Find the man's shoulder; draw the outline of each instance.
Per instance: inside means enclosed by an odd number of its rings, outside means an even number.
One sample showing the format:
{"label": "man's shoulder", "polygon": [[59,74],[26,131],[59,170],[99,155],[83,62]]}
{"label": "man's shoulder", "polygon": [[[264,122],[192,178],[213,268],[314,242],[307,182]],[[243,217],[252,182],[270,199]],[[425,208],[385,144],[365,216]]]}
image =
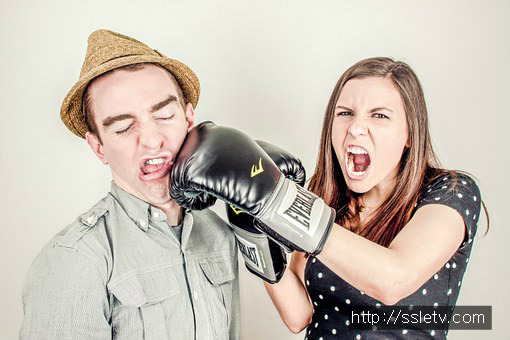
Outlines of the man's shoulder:
{"label": "man's shoulder", "polygon": [[85,212],[81,214],[70,224],[55,236],[53,240],[55,246],[59,246],[71,248],[76,248],[85,236],[89,235],[93,238],[101,237],[98,232],[105,227],[105,218],[110,211],[113,205],[113,200],[110,195],[107,195]]}
{"label": "man's shoulder", "polygon": [[65,257],[70,253],[77,253],[81,256],[88,258],[94,262],[98,259],[104,259],[108,254],[108,242],[106,232],[106,223],[105,218],[109,213],[113,205],[111,196],[107,195],[101,199],[89,209],[85,212],[81,214],[72,222],[55,235],[43,248],[40,252],[38,257],[44,256],[48,256],[48,253],[57,253],[61,256]]}

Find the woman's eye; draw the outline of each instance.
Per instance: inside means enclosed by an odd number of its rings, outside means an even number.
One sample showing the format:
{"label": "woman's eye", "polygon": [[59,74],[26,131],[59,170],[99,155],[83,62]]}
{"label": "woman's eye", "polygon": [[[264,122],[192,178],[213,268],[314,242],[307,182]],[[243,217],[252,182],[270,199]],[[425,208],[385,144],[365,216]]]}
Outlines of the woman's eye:
{"label": "woman's eye", "polygon": [[383,114],[379,113],[375,113],[373,116],[376,118],[389,118],[389,117]]}
{"label": "woman's eye", "polygon": [[342,112],[337,112],[336,115],[339,116],[345,116],[352,115],[352,112],[348,111],[340,111]]}

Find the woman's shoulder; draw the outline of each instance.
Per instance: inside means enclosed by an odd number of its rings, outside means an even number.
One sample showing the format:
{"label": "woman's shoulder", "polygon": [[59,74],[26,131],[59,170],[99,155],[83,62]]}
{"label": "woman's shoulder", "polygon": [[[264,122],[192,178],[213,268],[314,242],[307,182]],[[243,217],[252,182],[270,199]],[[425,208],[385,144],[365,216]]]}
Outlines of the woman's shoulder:
{"label": "woman's shoulder", "polygon": [[417,203],[417,209],[425,205],[432,204],[439,204],[448,206],[456,210],[462,216],[469,233],[474,235],[481,210],[481,203],[482,201],[479,188],[473,176],[461,171],[437,169],[432,169],[426,174],[428,175]]}
{"label": "woman's shoulder", "polygon": [[457,196],[458,198],[462,198],[466,195],[470,195],[474,202],[480,201],[480,190],[473,176],[465,172],[457,170],[435,169],[431,169],[427,172],[426,176],[420,197],[420,199],[432,199],[438,202],[443,197],[447,198],[453,196]]}

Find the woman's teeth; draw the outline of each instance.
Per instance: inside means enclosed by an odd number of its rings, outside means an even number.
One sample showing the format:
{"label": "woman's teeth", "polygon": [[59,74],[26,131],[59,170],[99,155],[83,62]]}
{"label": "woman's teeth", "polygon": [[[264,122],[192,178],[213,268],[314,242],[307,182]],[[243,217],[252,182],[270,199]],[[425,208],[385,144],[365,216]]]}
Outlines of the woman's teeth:
{"label": "woman's teeth", "polygon": [[164,163],[165,159],[163,158],[154,158],[156,159],[152,159],[145,161],[145,165],[155,165],[159,164]]}

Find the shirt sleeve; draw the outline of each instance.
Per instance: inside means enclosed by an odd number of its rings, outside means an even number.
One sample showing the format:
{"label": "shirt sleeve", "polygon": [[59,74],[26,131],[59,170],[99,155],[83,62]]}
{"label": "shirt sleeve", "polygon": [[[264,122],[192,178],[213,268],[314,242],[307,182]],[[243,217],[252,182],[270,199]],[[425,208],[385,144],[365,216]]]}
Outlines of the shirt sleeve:
{"label": "shirt sleeve", "polygon": [[109,322],[109,300],[104,281],[96,265],[88,258],[74,249],[56,246],[45,248],[37,257],[32,264],[27,275],[23,289],[23,302],[24,318],[20,334],[20,340],[61,340],[85,339],[92,340],[99,339],[103,340],[112,338],[112,332]]}
{"label": "shirt sleeve", "polygon": [[468,243],[471,243],[476,233],[481,207],[481,200],[479,188],[474,180],[470,176],[459,173],[452,173],[438,178],[432,183],[425,188],[417,204],[417,209],[428,204],[440,204],[448,206],[456,210],[463,218],[466,230],[464,239],[461,247]]}

